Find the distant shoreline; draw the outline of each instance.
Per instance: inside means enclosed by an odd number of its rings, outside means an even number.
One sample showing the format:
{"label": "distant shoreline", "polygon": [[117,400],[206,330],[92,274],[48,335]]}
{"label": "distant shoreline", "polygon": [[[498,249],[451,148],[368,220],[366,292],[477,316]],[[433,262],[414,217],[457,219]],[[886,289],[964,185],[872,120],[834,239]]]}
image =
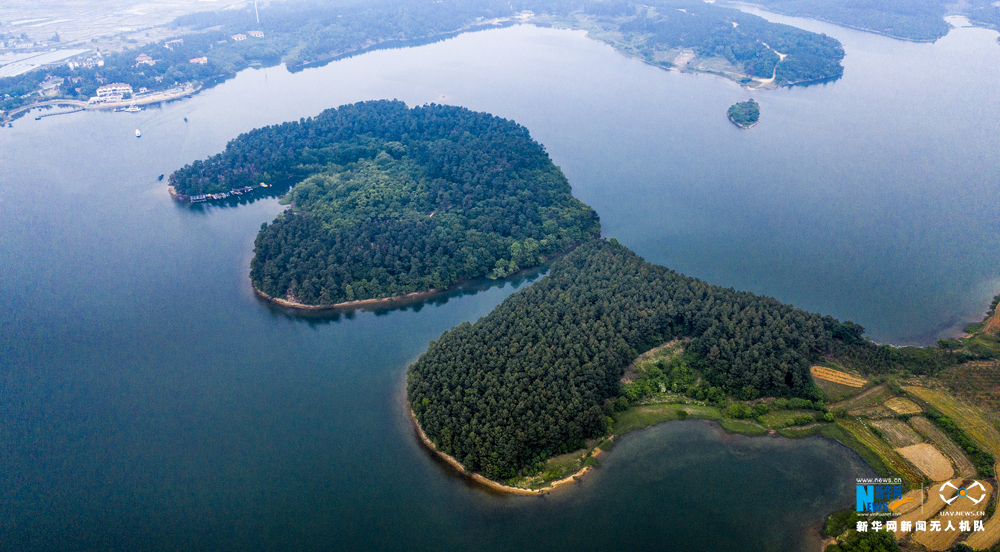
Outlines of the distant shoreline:
{"label": "distant shoreline", "polygon": [[83,111],[105,111],[126,108],[133,104],[137,105],[148,105],[171,101],[191,96],[201,90],[202,86],[194,86],[189,83],[185,87],[178,89],[173,89],[157,92],[131,100],[125,100],[117,102],[93,103],[64,98],[60,99],[43,100],[14,109],[7,113],[0,114],[0,124],[5,124],[35,109],[49,107],[69,106],[78,108]]}
{"label": "distant shoreline", "polygon": [[878,35],[897,40],[918,43],[934,43],[939,39],[946,35],[932,39],[919,39],[896,36],[883,32],[841,22],[837,22],[813,15],[793,14],[777,11],[769,8],[763,5],[752,2],[735,1],[729,3],[735,6],[745,6],[754,8],[780,16],[806,19],[810,19],[857,31],[865,32]]}

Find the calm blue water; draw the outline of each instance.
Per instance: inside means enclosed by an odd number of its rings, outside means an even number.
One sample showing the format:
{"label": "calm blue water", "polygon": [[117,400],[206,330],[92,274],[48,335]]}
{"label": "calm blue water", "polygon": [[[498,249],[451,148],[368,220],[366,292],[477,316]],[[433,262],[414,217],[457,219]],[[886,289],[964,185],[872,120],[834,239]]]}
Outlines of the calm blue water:
{"label": "calm blue water", "polygon": [[[997,289],[999,52],[993,31],[960,28],[934,45],[903,43],[811,22],[800,22],[841,38],[847,51],[845,78],[831,85],[752,93],[762,106],[762,123],[747,133],[726,121],[725,108],[751,94],[720,78],[665,72],[626,58],[578,33],[522,27],[466,35],[421,48],[375,52],[292,75],[279,68],[252,70],[195,98],[134,114],[85,113],[16,122],[0,136],[0,549],[29,550],[549,549],[663,547],[793,550],[814,547],[816,523],[827,511],[851,504],[853,477],[868,472],[856,455],[833,442],[729,437],[701,422],[670,424],[628,437],[580,487],[539,499],[498,497],[464,484],[417,446],[401,397],[405,368],[447,327],[483,316],[525,281],[467,290],[425,306],[325,320],[289,317],[254,298],[247,275],[255,231],[282,210],[274,198],[232,207],[189,208],[172,203],[157,176],[218,151],[237,133],[364,99],[399,98],[409,103],[446,102],[495,113],[526,125],[568,175],[576,195],[599,211],[606,231],[651,260],[715,283],[758,292],[864,324],[877,339],[899,343],[928,341],[979,315]],[[747,521],[747,504],[764,517]]]}

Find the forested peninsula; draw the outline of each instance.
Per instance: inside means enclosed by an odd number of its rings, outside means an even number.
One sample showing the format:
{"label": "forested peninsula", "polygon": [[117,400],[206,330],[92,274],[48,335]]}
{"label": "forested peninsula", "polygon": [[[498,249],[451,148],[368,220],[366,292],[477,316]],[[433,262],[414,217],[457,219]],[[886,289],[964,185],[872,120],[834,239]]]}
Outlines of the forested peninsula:
{"label": "forested peninsula", "polygon": [[223,153],[183,167],[170,176],[170,183],[179,194],[202,194],[259,183],[297,182],[288,195],[292,207],[262,227],[256,239],[250,277],[258,292],[293,305],[325,306],[443,289],[465,280],[481,277],[501,278],[537,264],[599,234],[600,225],[596,212],[572,196],[567,179],[525,128],[511,121],[457,107],[430,104],[410,109],[401,101],[369,101],[328,110],[315,117],[254,130],[231,141]]}
{"label": "forested peninsula", "polygon": [[768,298],[708,284],[649,263],[615,241],[592,240],[553,264],[549,276],[509,297],[491,313],[474,324],[464,323],[443,334],[408,371],[407,389],[410,405],[422,429],[439,450],[459,460],[467,469],[495,480],[508,480],[556,455],[583,447],[584,441],[606,433],[609,402],[622,392],[618,384],[625,367],[641,353],[672,339],[689,338],[690,367],[704,374],[699,386],[703,396],[740,393],[747,387],[755,394],[819,399],[822,395],[809,376],[810,362],[844,348],[875,348],[874,344],[861,338],[861,327],[800,310]]}
{"label": "forested peninsula", "polygon": [[[691,416],[720,422],[727,430],[755,435],[778,432],[790,437],[819,434],[838,440],[855,449],[881,476],[902,476],[907,485],[919,486],[924,475],[891,447],[863,419],[879,425],[896,415],[891,410],[873,411],[871,406],[894,396],[899,404],[922,406],[903,411],[904,418],[923,411],[963,447],[955,462],[992,478],[994,457],[987,451],[1000,451],[1000,435],[984,434],[975,420],[959,429],[943,415],[955,402],[925,402],[918,397],[930,386],[941,386],[942,374],[1000,358],[1000,341],[989,323],[969,326],[970,338],[940,341],[936,347],[892,347],[867,340],[862,326],[798,309],[768,297],[712,285],[646,261],[613,240],[592,240],[553,263],[549,275],[509,297],[487,316],[446,331],[407,371],[407,398],[426,443],[469,473],[478,474],[518,492],[535,492],[597,463],[592,457],[611,446],[613,437],[660,422]],[[866,374],[871,381],[849,374]]]}

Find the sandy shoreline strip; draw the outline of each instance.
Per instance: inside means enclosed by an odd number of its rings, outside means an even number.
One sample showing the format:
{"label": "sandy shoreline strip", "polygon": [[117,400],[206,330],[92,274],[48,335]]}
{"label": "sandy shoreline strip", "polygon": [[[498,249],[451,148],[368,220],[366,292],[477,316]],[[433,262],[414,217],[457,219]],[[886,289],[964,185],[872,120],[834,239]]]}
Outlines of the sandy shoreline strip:
{"label": "sandy shoreline strip", "polygon": [[553,482],[548,486],[535,490],[507,486],[488,479],[477,473],[469,473],[457,459],[438,450],[433,443],[423,431],[412,410],[408,408],[412,423],[423,445],[429,450],[445,461],[453,468],[462,474],[487,487],[505,493],[520,495],[540,495],[572,482],[590,470],[590,467],[584,467],[577,472],[565,478]]}
{"label": "sandy shoreline strip", "polygon": [[431,297],[443,293],[449,289],[434,289],[422,292],[415,292],[401,296],[375,299],[369,299],[343,302],[331,305],[310,305],[284,299],[273,297],[260,290],[251,282],[254,292],[260,297],[266,300],[282,306],[302,310],[332,310],[379,305],[390,306],[396,303],[407,302]]}
{"label": "sandy shoreline strip", "polygon": [[727,118],[736,126],[742,129],[743,129],[747,130],[752,128],[758,124],[759,123],[759,119],[753,123],[748,126],[744,126],[739,123],[736,122],[732,117],[727,115]]}

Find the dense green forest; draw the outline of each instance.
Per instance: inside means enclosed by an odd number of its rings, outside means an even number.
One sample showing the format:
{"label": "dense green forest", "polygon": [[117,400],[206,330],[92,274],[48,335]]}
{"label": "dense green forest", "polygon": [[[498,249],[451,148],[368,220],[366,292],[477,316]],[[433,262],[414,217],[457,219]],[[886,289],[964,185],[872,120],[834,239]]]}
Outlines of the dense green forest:
{"label": "dense green forest", "polygon": [[400,101],[370,101],[328,110],[313,118],[256,129],[233,140],[222,154],[190,164],[172,174],[169,181],[182,193],[194,194],[265,182],[300,181],[290,192],[291,208],[263,226],[255,242],[255,256],[251,264],[251,279],[257,288],[268,295],[310,305],[326,305],[445,288],[463,280],[485,276],[502,278],[600,234],[597,213],[573,197],[567,180],[525,128],[507,120],[457,107],[432,105],[409,108]]}
{"label": "dense green forest", "polygon": [[735,104],[729,108],[727,114],[732,122],[744,128],[748,128],[758,121],[760,112],[759,105],[752,99],[746,102],[740,102]]}
{"label": "dense green forest", "polygon": [[556,454],[579,448],[585,439],[602,434],[625,367],[640,353],[673,338],[690,337],[685,368],[700,372],[703,381],[695,386],[682,371],[669,377],[684,384],[688,393],[701,391],[706,398],[745,393],[791,397],[822,398],[809,375],[810,362],[842,348],[875,349],[875,345],[862,338],[862,327],[797,309],[773,299],[707,284],[645,261],[615,241],[592,240],[554,263],[548,276],[508,298],[491,313],[474,324],[465,323],[441,335],[409,370],[407,387],[410,404],[422,428],[441,451],[456,457],[468,468],[492,479],[508,479]]}

